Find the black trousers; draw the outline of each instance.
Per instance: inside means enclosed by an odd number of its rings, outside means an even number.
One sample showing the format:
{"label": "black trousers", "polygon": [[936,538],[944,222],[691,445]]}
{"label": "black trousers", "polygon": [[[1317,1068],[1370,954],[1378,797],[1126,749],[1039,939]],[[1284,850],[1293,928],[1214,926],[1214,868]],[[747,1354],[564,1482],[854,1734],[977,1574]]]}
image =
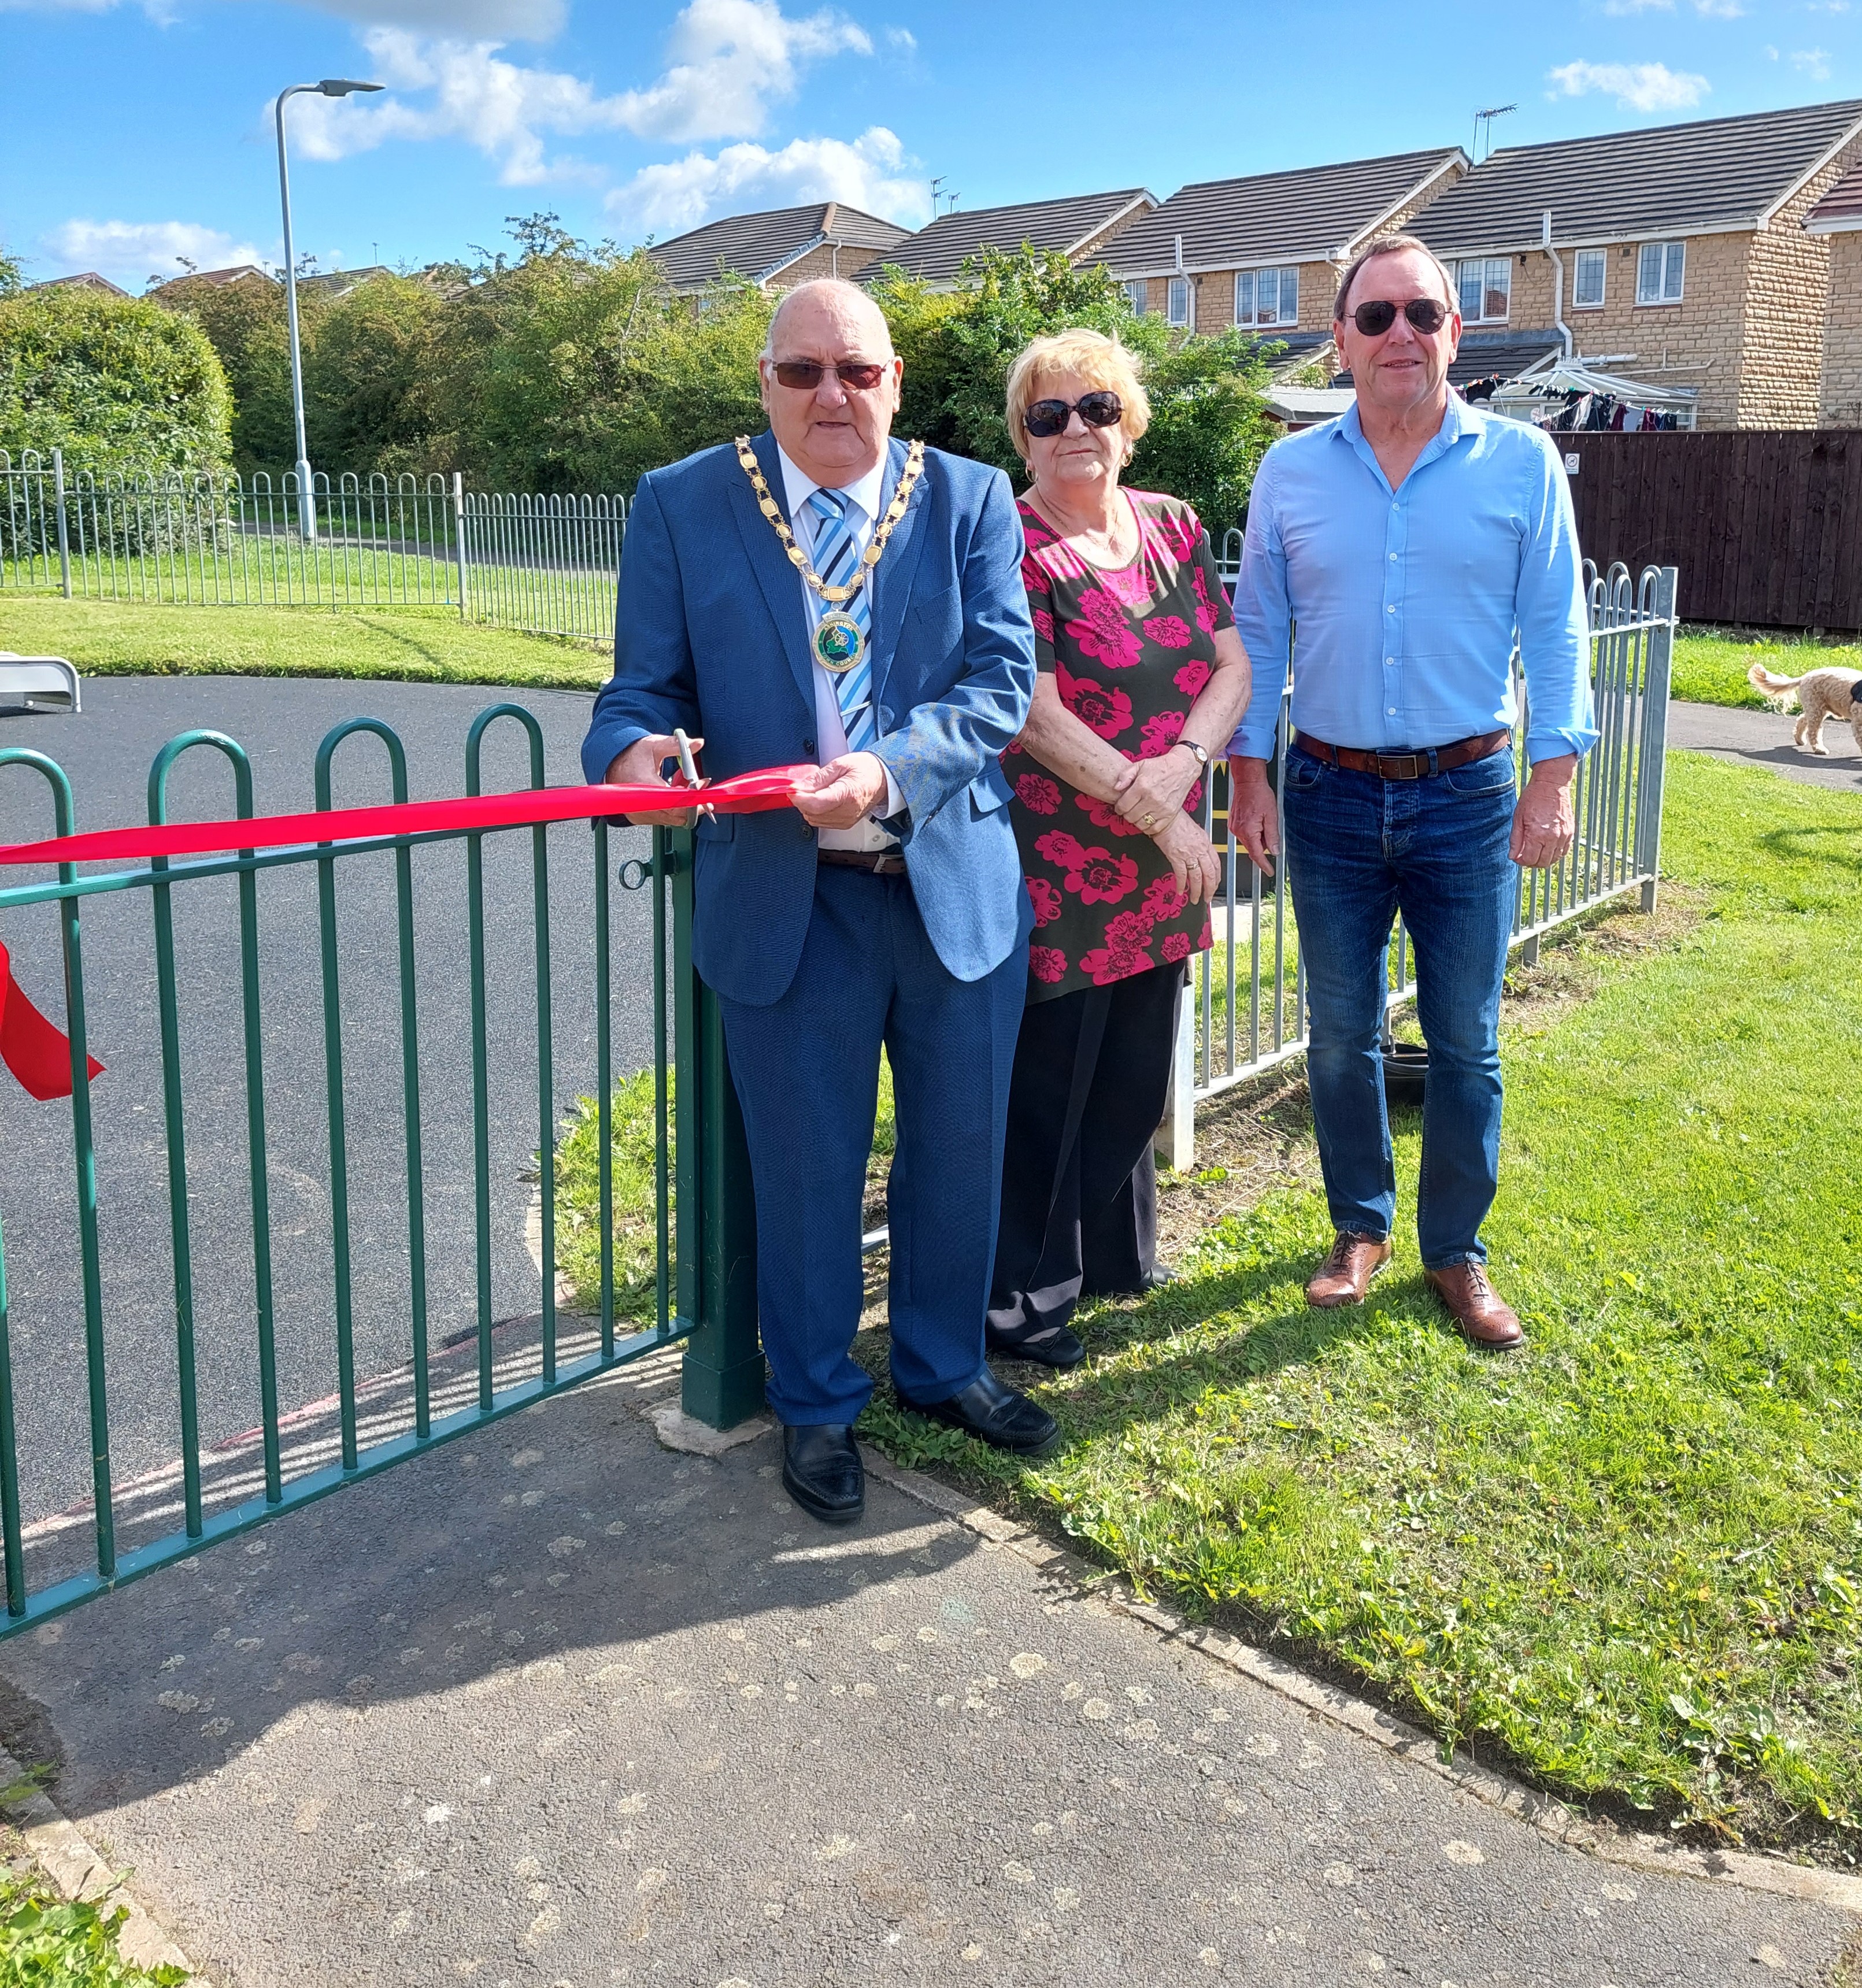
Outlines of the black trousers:
{"label": "black trousers", "polygon": [[1029,1005],[1022,1018],[1010,1089],[998,1238],[988,1324],[1009,1333],[1066,1324],[1080,1297],[1127,1293],[1141,1290],[1155,1265],[1156,1209],[1152,1142],[1166,1100],[1184,969],[1172,963],[1119,981]]}

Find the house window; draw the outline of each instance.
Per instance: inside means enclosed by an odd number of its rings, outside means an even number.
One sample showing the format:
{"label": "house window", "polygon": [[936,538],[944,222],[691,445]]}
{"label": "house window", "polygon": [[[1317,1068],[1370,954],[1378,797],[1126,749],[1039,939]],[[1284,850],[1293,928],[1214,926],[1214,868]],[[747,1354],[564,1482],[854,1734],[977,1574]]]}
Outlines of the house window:
{"label": "house window", "polygon": [[1145,313],[1147,304],[1148,282],[1147,279],[1140,278],[1126,282],[1124,287],[1131,307],[1136,313],[1141,316]]}
{"label": "house window", "polygon": [[1239,271],[1235,276],[1235,323],[1245,326],[1296,325],[1298,319],[1299,270],[1296,265],[1284,268]]}
{"label": "house window", "polygon": [[1167,321],[1172,327],[1187,327],[1191,323],[1191,286],[1188,277],[1177,276],[1169,279],[1167,306]]}
{"label": "house window", "polygon": [[1639,252],[1636,302],[1639,306],[1678,303],[1682,299],[1685,266],[1685,242],[1643,243]]}
{"label": "house window", "polygon": [[1607,259],[1605,252],[1600,249],[1578,251],[1575,255],[1572,296],[1573,307],[1588,308],[1601,306],[1604,301]]}
{"label": "house window", "polygon": [[1458,266],[1457,278],[1460,314],[1464,323],[1503,322],[1509,317],[1512,265],[1509,257],[1461,261]]}

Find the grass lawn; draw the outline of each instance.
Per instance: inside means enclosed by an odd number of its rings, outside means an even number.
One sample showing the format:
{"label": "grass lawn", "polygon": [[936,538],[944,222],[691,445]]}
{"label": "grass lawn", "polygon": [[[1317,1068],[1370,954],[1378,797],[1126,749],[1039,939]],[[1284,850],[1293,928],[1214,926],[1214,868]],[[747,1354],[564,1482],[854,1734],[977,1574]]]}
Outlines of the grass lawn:
{"label": "grass lawn", "polygon": [[1688,701],[1754,708],[1765,708],[1765,701],[1748,679],[1746,671],[1755,661],[1777,674],[1794,678],[1817,667],[1862,668],[1862,647],[1830,646],[1805,640],[1742,638],[1706,629],[1682,629],[1675,641],[1671,671],[1674,697]]}
{"label": "grass lawn", "polygon": [[1601,935],[1575,941],[1565,965],[1588,999],[1534,1006],[1506,1036],[1508,1107],[1502,1195],[1489,1226],[1497,1280],[1526,1316],[1531,1349],[1509,1361],[1466,1350],[1422,1287],[1411,1228],[1419,1123],[1400,1125],[1398,1258],[1360,1311],[1320,1315],[1303,1305],[1301,1283],[1330,1237],[1322,1197],[1285,1187],[1216,1221],[1165,1293],[1087,1316],[1088,1364],[1039,1388],[1067,1439],[1053,1459],[1027,1468],[876,1402],[866,1432],[901,1460],[932,1466],[1074,1537],[1154,1591],[1372,1688],[1448,1741],[1475,1743],[1556,1790],[1661,1817],[1695,1834],[1850,1854],[1862,1845],[1862,1270],[1854,1216],[1862,1105],[1850,1054],[1862,930],[1862,805],[1851,797],[1679,754],[1672,759],[1666,860],[1698,914],[1671,942],[1625,958]]}
{"label": "grass lawn", "polygon": [[65,656],[85,675],[224,673],[465,682],[593,690],[607,680],[613,669],[609,652],[593,645],[509,632],[461,621],[455,610],[412,608],[377,610],[180,606],[0,594],[0,649]]}

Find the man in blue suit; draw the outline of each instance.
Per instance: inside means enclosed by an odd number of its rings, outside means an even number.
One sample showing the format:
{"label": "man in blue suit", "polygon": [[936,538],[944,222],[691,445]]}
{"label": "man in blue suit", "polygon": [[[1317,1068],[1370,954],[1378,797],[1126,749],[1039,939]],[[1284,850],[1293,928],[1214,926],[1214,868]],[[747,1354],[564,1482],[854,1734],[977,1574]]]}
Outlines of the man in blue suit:
{"label": "man in blue suit", "polygon": [[759,368],[769,431],[748,445],[712,448],[643,478],[632,505],[620,573],[614,677],[598,696],[583,758],[591,782],[661,779],[678,727],[701,736],[711,776],[812,761],[787,812],[698,818],[694,949],[697,971],[716,993],[748,1138],[756,1201],[759,1320],[790,1495],[819,1520],[850,1522],[863,1510],[863,1472],[851,1429],[874,1385],[850,1352],[862,1307],[861,1207],[883,1043],[894,1074],[897,1140],[888,1188],[893,1381],[907,1405],[1002,1448],[1027,1454],[1052,1442],[1053,1418],[994,1377],[983,1357],[1006,1104],[1031,925],[998,756],[1022,727],[1035,683],[1032,634],[1019,570],[1022,538],[1002,472],[889,439],[903,369],[877,306],[853,285],[827,281],[792,291],[777,310]]}

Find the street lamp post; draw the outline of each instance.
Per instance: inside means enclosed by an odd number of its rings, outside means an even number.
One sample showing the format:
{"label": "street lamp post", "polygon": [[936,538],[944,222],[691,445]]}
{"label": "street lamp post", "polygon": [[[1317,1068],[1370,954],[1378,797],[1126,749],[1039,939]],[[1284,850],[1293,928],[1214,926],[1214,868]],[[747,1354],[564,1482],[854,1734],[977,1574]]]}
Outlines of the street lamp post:
{"label": "street lamp post", "polygon": [[280,93],[275,103],[286,282],[288,335],[294,416],[300,532],[306,542],[314,541],[317,533],[310,465],[308,461],[296,289],[296,269],[293,246],[284,115],[286,100],[297,93],[316,93],[336,99],[357,92],[373,93],[384,87],[378,83],[340,79],[326,79],[316,83],[289,86]]}

